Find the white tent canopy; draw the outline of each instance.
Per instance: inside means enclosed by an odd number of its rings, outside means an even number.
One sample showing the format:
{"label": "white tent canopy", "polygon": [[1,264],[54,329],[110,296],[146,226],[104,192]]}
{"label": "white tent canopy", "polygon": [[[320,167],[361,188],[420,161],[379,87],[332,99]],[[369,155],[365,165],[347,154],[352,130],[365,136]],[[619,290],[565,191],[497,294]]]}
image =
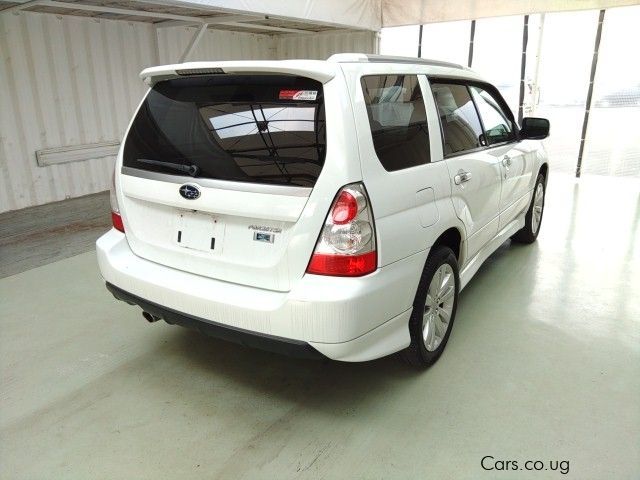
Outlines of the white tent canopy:
{"label": "white tent canopy", "polygon": [[282,34],[291,33],[312,33],[330,30],[343,30],[378,31],[383,27],[389,27],[513,15],[606,8],[637,4],[639,0],[521,0],[515,1],[493,0],[256,0],[120,0],[116,3],[112,0],[0,0],[0,11],[7,12],[20,10],[64,15],[87,16],[108,19],[151,22],[160,27],[192,25],[205,25],[220,30],[231,30],[254,33]]}
{"label": "white tent canopy", "polygon": [[383,0],[382,9],[382,27],[389,27],[473,19],[503,16],[565,11],[599,9],[637,4],[639,0],[521,0],[515,1],[489,0]]}

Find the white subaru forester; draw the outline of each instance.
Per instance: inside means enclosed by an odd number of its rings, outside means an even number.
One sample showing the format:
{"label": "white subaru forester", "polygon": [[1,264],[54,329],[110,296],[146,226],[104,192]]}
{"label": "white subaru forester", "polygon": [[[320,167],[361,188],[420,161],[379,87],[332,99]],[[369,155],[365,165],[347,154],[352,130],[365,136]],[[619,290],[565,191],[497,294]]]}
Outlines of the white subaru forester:
{"label": "white subaru forester", "polygon": [[470,69],[444,62],[358,54],[337,54],[326,60],[198,62],[149,68],[140,74],[150,88],[130,124],[117,159],[112,194],[113,228],[97,241],[98,262],[108,288],[118,299],[142,307],[145,318],[196,328],[205,333],[247,345],[298,355],[321,356],[344,361],[365,361],[398,352],[412,365],[430,365],[441,355],[453,327],[459,293],[489,255],[508,238],[527,243],[535,241],[541,224],[548,171],[547,157],[540,141],[550,133],[547,119],[525,118],[520,129],[498,91]]}

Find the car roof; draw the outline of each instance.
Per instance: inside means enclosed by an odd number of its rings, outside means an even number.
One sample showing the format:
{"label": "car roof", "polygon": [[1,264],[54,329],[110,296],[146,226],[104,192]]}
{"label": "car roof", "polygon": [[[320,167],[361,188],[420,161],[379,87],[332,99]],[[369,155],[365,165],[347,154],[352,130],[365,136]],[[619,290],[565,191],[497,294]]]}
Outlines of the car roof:
{"label": "car roof", "polygon": [[434,66],[463,69],[468,69],[465,67],[455,63],[431,59],[413,57],[395,56],[371,54],[351,53],[342,53],[338,54],[334,54],[327,59],[328,62],[345,63],[363,62],[370,63],[397,63]]}
{"label": "car roof", "polygon": [[378,72],[388,68],[390,73],[404,73],[405,67],[408,67],[412,73],[424,74],[430,77],[440,77],[485,82],[487,81],[475,71],[465,66],[456,63],[432,59],[412,57],[396,56],[356,53],[341,53],[333,55],[327,59],[327,63],[331,64],[348,65],[351,70],[360,70],[364,72]]}
{"label": "car roof", "polygon": [[181,76],[202,75],[222,73],[239,73],[278,72],[297,75],[306,76],[325,83],[333,78],[342,65],[349,65],[356,68],[361,66],[363,70],[368,70],[372,66],[396,66],[418,67],[418,73],[437,76],[445,76],[475,80],[482,80],[476,72],[464,66],[454,63],[437,60],[409,57],[392,56],[356,53],[341,53],[332,55],[326,60],[285,60],[203,61],[159,66],[147,68],[141,72],[140,76],[147,84],[152,85],[158,81]]}

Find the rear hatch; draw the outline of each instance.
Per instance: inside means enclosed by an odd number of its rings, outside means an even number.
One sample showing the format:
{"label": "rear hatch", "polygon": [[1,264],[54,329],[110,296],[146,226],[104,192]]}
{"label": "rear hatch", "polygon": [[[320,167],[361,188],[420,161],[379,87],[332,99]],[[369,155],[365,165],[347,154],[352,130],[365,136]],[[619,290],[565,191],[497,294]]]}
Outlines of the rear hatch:
{"label": "rear hatch", "polygon": [[323,84],[316,80],[295,74],[257,73],[200,75],[170,78],[156,83],[145,98],[131,124],[121,152],[121,173],[118,177],[120,207],[130,247],[139,256],[170,267],[226,281],[280,291],[289,291],[293,279],[302,277],[306,264],[292,260],[292,251],[298,259],[301,253],[308,258],[331,200],[326,198],[320,220],[311,222],[316,233],[296,231],[296,227],[324,166],[326,153],[326,126]]}

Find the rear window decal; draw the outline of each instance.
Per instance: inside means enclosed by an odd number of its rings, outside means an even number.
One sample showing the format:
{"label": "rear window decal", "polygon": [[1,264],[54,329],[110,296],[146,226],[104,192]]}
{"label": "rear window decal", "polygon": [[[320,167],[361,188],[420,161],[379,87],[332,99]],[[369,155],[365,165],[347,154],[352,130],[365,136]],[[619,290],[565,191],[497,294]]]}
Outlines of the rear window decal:
{"label": "rear window decal", "polygon": [[280,90],[279,95],[279,100],[291,100],[312,101],[316,100],[317,96],[317,90]]}

